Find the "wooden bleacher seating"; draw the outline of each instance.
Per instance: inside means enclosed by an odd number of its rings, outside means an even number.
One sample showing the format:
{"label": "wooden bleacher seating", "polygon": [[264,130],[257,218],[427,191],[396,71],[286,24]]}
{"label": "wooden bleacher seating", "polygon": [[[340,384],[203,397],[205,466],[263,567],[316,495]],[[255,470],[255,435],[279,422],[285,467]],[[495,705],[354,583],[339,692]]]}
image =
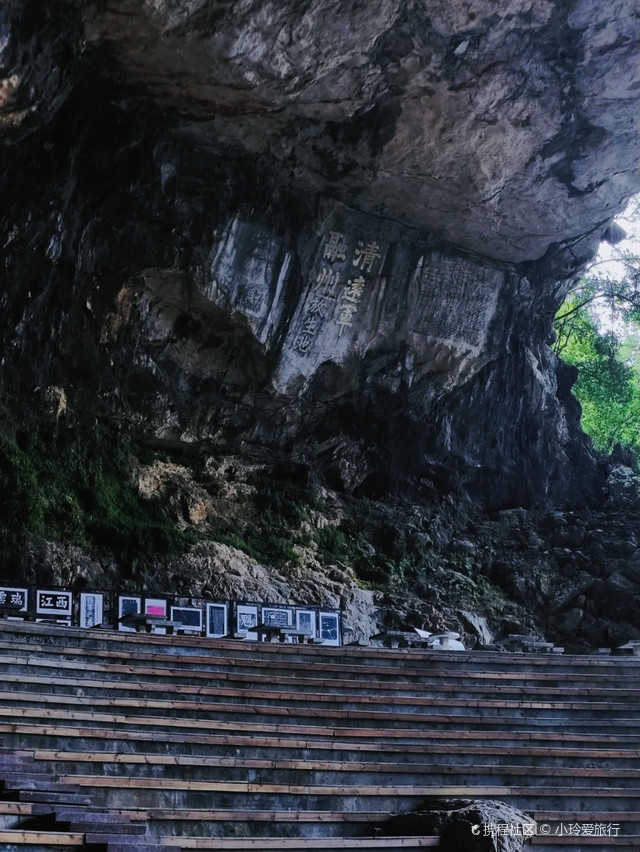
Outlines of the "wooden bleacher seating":
{"label": "wooden bleacher seating", "polygon": [[[600,848],[640,845],[638,710],[640,679],[637,658],[437,651],[259,643],[80,630],[4,621],[0,626],[0,779],[5,779],[0,804],[26,807],[0,812],[0,827],[19,832],[27,820],[42,817],[82,835],[86,841],[108,843],[107,852],[160,849],[416,849],[437,844],[437,838],[375,835],[392,813],[408,811],[430,798],[500,798],[541,820],[568,813],[576,821],[600,818],[621,824],[618,838],[601,838]],[[571,849],[564,838],[536,838],[536,850]]]}

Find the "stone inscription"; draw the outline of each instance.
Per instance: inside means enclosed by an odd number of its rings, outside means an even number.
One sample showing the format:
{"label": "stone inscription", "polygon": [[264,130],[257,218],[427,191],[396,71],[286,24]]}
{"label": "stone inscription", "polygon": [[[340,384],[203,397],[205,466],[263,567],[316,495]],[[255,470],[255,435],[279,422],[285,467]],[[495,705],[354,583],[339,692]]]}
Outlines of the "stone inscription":
{"label": "stone inscription", "polygon": [[[353,257],[349,253],[347,240],[343,232],[331,231],[326,238],[320,268],[316,274],[310,292],[300,328],[293,341],[293,350],[305,357],[311,352],[315,340],[326,323],[335,323],[338,327],[338,332],[341,336],[345,329],[353,327],[367,284],[367,276],[374,275],[381,257],[380,248],[377,242],[359,240],[353,252]],[[344,279],[353,268],[352,277]],[[334,268],[333,264],[339,264],[339,268]]]}
{"label": "stone inscription", "polygon": [[420,292],[411,312],[414,327],[423,330],[431,336],[479,351],[485,345],[490,321],[494,315],[498,297],[503,281],[503,273],[499,270],[447,257],[433,257],[430,263],[423,268],[420,283]]}

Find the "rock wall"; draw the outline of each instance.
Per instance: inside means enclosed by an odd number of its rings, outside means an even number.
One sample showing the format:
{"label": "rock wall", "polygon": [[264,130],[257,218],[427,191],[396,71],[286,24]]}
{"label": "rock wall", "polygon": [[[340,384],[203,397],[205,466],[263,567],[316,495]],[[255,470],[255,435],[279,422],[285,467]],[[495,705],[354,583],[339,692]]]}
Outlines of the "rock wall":
{"label": "rock wall", "polygon": [[326,3],[252,0],[230,6],[207,0],[105,0],[101,2],[6,0],[0,13],[1,267],[3,271],[0,380],[3,430],[20,444],[28,434],[64,429],[85,436],[97,419],[153,447],[297,467],[324,487],[361,498],[462,494],[491,511],[546,504],[598,508],[603,502],[606,470],[579,429],[579,407],[569,392],[574,378],[549,350],[552,319],[575,271],[590,257],[614,215],[636,189],[638,10],[630,0],[599,8],[581,0],[492,3],[336,2],[327,15]]}

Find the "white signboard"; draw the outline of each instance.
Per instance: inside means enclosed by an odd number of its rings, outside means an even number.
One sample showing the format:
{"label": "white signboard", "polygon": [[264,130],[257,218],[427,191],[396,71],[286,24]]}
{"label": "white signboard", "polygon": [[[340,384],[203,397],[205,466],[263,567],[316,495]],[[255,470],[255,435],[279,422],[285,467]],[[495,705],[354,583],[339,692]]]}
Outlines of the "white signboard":
{"label": "white signboard", "polygon": [[37,590],[36,597],[36,614],[41,615],[59,616],[62,618],[71,616],[72,606],[72,592],[68,591],[42,590]]}
{"label": "white signboard", "polygon": [[[141,606],[141,598],[136,596],[123,595],[118,598],[118,619],[126,615],[132,614],[135,615],[140,614]],[[126,626],[118,622],[118,630],[126,632],[135,632],[135,628]]]}
{"label": "white signboard", "polygon": [[207,603],[207,612],[206,633],[207,637],[214,638],[220,638],[228,634],[228,608],[226,603]]}
{"label": "white signboard", "polygon": [[104,600],[104,595],[100,593],[84,592],[80,594],[80,628],[89,628],[101,625],[103,620]]}
{"label": "white signboard", "polygon": [[258,625],[258,607],[254,605],[238,605],[236,609],[236,628],[238,633],[245,633],[248,640],[257,641],[258,637],[257,633],[250,629]]}
{"label": "white signboard", "polygon": [[198,607],[176,606],[172,606],[170,610],[171,616],[171,621],[181,624],[177,629],[184,633],[199,634],[202,632],[202,609]]}
{"label": "white signboard", "polygon": [[340,645],[339,613],[333,612],[321,612],[319,614],[319,638],[323,640],[323,644],[336,646]]}

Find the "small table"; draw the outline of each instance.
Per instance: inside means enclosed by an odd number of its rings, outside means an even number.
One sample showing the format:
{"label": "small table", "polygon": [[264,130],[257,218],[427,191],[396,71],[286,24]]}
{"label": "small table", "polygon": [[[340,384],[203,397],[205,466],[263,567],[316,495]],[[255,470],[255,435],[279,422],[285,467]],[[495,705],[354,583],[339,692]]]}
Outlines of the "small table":
{"label": "small table", "polygon": [[626,643],[618,647],[617,651],[625,651],[630,652],[631,655],[636,656],[640,656],[640,640],[631,640]]}
{"label": "small table", "polygon": [[301,644],[311,639],[310,634],[293,627],[282,626],[270,624],[261,624],[252,628],[252,632],[257,633],[259,640],[264,635],[267,642],[279,642],[283,643],[288,641]]}
{"label": "small table", "polygon": [[128,613],[119,619],[119,623],[126,627],[132,627],[138,632],[152,633],[156,629],[166,629],[166,634],[171,634],[181,626],[181,622],[172,621],[160,616]]}
{"label": "small table", "polygon": [[389,630],[374,635],[370,637],[370,641],[381,641],[386,648],[426,648],[430,647],[431,637],[427,639],[419,637],[417,633],[409,631],[401,631]]}
{"label": "small table", "polygon": [[256,633],[260,642],[262,637],[266,637],[266,642],[284,641],[281,637],[283,628],[278,625],[268,624],[260,624],[251,628],[251,632]]}

